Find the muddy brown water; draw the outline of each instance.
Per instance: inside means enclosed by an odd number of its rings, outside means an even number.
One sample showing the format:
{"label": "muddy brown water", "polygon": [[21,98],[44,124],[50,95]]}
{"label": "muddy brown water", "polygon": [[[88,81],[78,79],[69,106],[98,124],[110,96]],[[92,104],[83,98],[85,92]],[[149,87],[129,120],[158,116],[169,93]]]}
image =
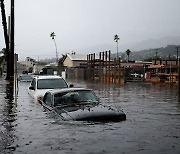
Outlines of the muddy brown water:
{"label": "muddy brown water", "polygon": [[166,86],[156,85],[148,83],[128,83],[120,86],[106,85],[98,83],[91,83],[83,81],[69,81],[69,83],[73,83],[76,87],[85,87],[93,89],[105,104],[108,104],[123,109],[127,116],[127,120],[116,123],[99,123],[73,122],[64,122],[48,113],[44,112],[43,107],[39,104],[28,95],[27,90],[30,83],[24,83],[22,82],[18,84],[18,90],[14,98],[11,93],[13,87],[1,77],[0,80],[0,153],[27,154],[36,153],[41,154],[114,154],[128,153],[137,154],[149,154],[155,153],[170,154],[180,154],[180,103],[177,88]]}

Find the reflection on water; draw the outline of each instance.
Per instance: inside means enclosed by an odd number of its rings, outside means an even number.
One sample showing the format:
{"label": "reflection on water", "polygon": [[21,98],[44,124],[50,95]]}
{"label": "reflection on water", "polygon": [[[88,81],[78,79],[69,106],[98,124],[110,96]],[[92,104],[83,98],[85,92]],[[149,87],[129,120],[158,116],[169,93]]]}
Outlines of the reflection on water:
{"label": "reflection on water", "polygon": [[[0,106],[0,113],[4,116],[0,116],[1,128],[1,136],[6,137],[6,143],[1,140],[0,145],[0,151],[4,146],[11,148],[5,150],[16,150],[12,153],[58,153],[79,154],[116,153],[168,153],[180,153],[180,106],[178,92],[176,88],[167,86],[155,85],[148,83],[128,83],[124,85],[105,85],[98,83],[89,83],[81,81],[69,81],[69,83],[73,83],[76,87],[86,87],[94,90],[104,103],[113,105],[119,108],[122,108],[127,115],[127,120],[122,122],[114,123],[98,123],[76,122],[67,122],[61,121],[56,117],[52,117],[51,114],[46,113],[40,104],[35,101],[28,95],[27,90],[29,83],[19,83],[19,88],[16,106],[12,97],[8,94],[9,89],[6,82],[0,79],[0,99],[2,100]],[[6,134],[2,135],[2,131]]]}
{"label": "reflection on water", "polygon": [[1,79],[0,86],[0,90],[1,96],[0,94],[1,106],[0,111],[1,117],[0,122],[1,120],[0,138],[1,136],[0,145],[1,149],[15,150],[14,147],[9,146],[14,142],[14,140],[15,137],[13,132],[14,131],[14,127],[13,123],[16,119],[16,107],[14,103],[14,98],[13,93],[14,87],[13,82],[9,82]]}

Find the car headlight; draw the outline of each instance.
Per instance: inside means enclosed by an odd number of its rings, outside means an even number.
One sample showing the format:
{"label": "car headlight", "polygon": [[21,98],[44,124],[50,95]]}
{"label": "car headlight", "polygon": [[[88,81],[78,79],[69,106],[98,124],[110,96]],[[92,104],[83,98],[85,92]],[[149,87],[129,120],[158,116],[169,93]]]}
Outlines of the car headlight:
{"label": "car headlight", "polygon": [[38,95],[37,100],[43,100],[43,96],[39,96]]}

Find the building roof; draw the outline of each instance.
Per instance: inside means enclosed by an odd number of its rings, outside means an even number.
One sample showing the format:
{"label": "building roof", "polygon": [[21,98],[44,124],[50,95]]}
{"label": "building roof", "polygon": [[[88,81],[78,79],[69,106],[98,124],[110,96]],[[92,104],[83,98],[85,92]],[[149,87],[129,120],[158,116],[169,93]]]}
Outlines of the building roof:
{"label": "building roof", "polygon": [[87,55],[83,54],[67,54],[68,57],[73,61],[74,60],[83,61],[87,61]]}
{"label": "building roof", "polygon": [[30,57],[26,57],[26,59],[30,59],[30,61],[36,61],[36,60]]}
{"label": "building roof", "polygon": [[160,68],[164,67],[164,65],[160,65],[160,64],[155,65],[151,64],[153,65],[148,66],[148,68]]}

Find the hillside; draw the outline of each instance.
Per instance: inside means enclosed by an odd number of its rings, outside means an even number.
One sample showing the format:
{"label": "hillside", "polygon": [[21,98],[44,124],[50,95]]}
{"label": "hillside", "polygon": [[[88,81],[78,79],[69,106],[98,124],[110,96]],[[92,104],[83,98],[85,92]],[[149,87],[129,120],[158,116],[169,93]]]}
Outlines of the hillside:
{"label": "hillside", "polygon": [[[130,60],[142,60],[147,59],[156,55],[156,49],[158,49],[157,52],[157,56],[164,58],[171,56],[171,57],[176,56],[176,45],[180,44],[180,36],[168,36],[157,39],[147,39],[140,42],[136,42],[128,44],[121,44],[121,39],[119,42],[119,55],[123,56],[122,57],[122,58],[127,59],[127,57],[125,52],[128,48],[129,49],[132,51],[130,55]],[[116,50],[117,48],[115,44],[114,45],[110,44],[102,44],[98,45],[92,46],[84,49],[78,50],[81,51],[85,54],[94,53],[99,53],[99,52],[111,50],[112,55],[112,59],[114,57],[116,57]]]}
{"label": "hillside", "polygon": [[[156,52],[157,54],[157,56],[164,59],[168,59],[169,57],[172,58],[176,58],[177,56],[177,45],[167,45],[169,46],[159,48],[155,48],[144,50],[139,51],[131,52],[129,58],[131,60],[145,60],[151,58],[156,57]],[[125,52],[121,52],[120,54],[123,60],[127,59],[127,56]],[[115,56],[115,54],[112,55]],[[179,50],[180,52],[180,47]],[[180,53],[179,54],[180,56]]]}

